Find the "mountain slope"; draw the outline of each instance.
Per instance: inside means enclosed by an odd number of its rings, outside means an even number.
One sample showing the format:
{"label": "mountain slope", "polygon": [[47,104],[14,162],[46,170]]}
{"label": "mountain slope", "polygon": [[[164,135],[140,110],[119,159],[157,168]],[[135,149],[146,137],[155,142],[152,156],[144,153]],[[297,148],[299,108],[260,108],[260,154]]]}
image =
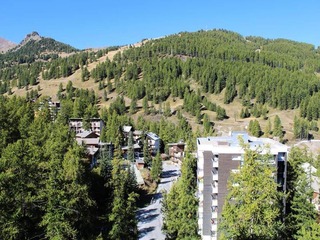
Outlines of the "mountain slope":
{"label": "mountain slope", "polygon": [[20,44],[9,50],[4,54],[0,54],[0,63],[5,61],[5,64],[0,65],[0,67],[13,66],[11,65],[17,64],[32,63],[39,60],[46,61],[53,57],[57,57],[61,54],[65,53],[69,54],[74,52],[78,52],[79,50],[67,44],[62,43],[51,38],[41,37],[37,32],[33,32],[26,35],[26,37],[22,40]]}
{"label": "mountain slope", "polygon": [[[64,88],[70,80],[76,88],[85,88],[92,89],[101,97],[100,106],[109,106],[119,95],[123,96],[127,107],[131,106],[132,100],[137,101],[137,110],[133,117],[143,116],[147,118],[154,118],[144,113],[143,104],[147,98],[151,114],[163,114],[164,106],[171,106],[172,113],[180,109],[193,127],[203,128],[204,117],[215,123],[215,131],[226,132],[231,129],[245,130],[251,120],[259,119],[262,129],[267,125],[267,118],[272,120],[277,114],[281,117],[287,138],[293,138],[293,120],[295,115],[305,117],[312,121],[317,121],[319,117],[320,107],[317,100],[320,93],[320,82],[317,76],[320,71],[320,59],[319,52],[312,45],[283,39],[265,39],[258,37],[244,37],[236,33],[224,30],[214,30],[189,33],[184,32],[159,39],[144,41],[138,45],[97,51],[83,51],[66,58],[57,58],[41,64],[36,73],[37,78],[32,84],[38,83],[41,94],[55,96],[61,82]],[[31,83],[24,80],[20,75],[16,75],[18,88],[11,88],[16,94],[24,95],[23,87]],[[39,43],[43,39],[30,39],[22,48],[27,46],[32,50],[35,44]],[[240,118],[241,112],[247,108],[251,117]],[[108,92],[108,101],[103,101],[104,89]],[[174,116],[170,118],[174,122],[179,121]],[[29,69],[35,66],[36,62],[30,65]],[[261,115],[262,108],[265,113]]]}
{"label": "mountain slope", "polygon": [[0,53],[4,53],[13,48],[18,45],[10,41],[0,37]]}

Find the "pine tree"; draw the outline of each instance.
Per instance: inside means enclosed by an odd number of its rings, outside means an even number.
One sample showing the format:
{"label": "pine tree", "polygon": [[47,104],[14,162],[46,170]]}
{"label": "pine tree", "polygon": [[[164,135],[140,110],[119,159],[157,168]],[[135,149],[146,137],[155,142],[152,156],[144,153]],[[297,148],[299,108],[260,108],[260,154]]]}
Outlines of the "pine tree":
{"label": "pine tree", "polygon": [[204,131],[207,133],[211,133],[212,131],[211,127],[211,123],[208,115],[206,114],[204,114],[203,121]]}
{"label": "pine tree", "polygon": [[314,205],[312,204],[313,190],[311,187],[311,176],[307,177],[303,170],[302,171],[296,182],[295,190],[293,199],[291,203],[291,212],[287,219],[290,223],[290,227],[291,229],[290,233],[297,238],[298,232],[302,230],[303,227],[307,226],[312,224],[312,222],[316,222],[316,216],[317,214]]}
{"label": "pine tree", "polygon": [[285,135],[283,133],[281,121],[278,115],[276,115],[274,119],[273,130],[273,132],[272,132],[274,136],[281,138]]}
{"label": "pine tree", "polygon": [[149,114],[149,108],[147,96],[146,95],[143,99],[143,103],[141,104],[143,104],[144,114],[147,115]]}
{"label": "pine tree", "polygon": [[258,121],[259,120],[254,120],[252,121],[251,119],[250,123],[252,124],[249,124],[249,130],[252,135],[256,137],[260,137],[261,135],[261,127]]}
{"label": "pine tree", "polygon": [[133,140],[133,133],[131,130],[129,133],[128,140],[128,144],[127,159],[128,160],[131,162],[134,162],[134,155]]}
{"label": "pine tree", "polygon": [[81,75],[81,79],[82,81],[86,81],[89,80],[90,74],[90,73],[87,68],[88,67],[84,67],[82,70]]}
{"label": "pine tree", "polygon": [[121,170],[120,149],[117,149],[114,157],[112,161],[112,178],[111,183],[113,187],[113,196],[112,209],[110,214],[109,219],[112,224],[111,229],[109,233],[109,239],[136,239],[138,234],[137,227],[137,222],[135,214],[136,210],[136,201],[137,195],[134,191],[135,185],[130,168],[126,170]]}
{"label": "pine tree", "polygon": [[109,182],[111,180],[112,164],[111,166],[112,156],[112,146],[108,146],[108,148],[104,146],[104,147],[101,148],[99,152],[100,154],[99,158],[100,166],[100,173],[103,178],[105,182]]}
{"label": "pine tree", "polygon": [[296,237],[297,240],[307,240],[305,239],[312,240],[316,240],[320,239],[320,224],[314,221],[312,222],[308,222],[302,226],[302,227],[297,234]]}
{"label": "pine tree", "polygon": [[294,237],[298,238],[297,235],[304,227],[308,228],[308,225],[312,225],[315,220],[315,207],[311,204],[312,192],[310,182],[312,179],[311,173],[306,171],[302,168],[302,164],[307,163],[309,164],[313,162],[313,157],[305,149],[303,150],[296,147],[293,147],[290,152],[287,165],[287,188],[286,205],[285,228],[285,233],[288,238]]}
{"label": "pine tree", "polygon": [[152,161],[151,174],[151,178],[154,180],[152,181],[158,182],[160,180],[160,176],[162,171],[162,161],[160,156],[160,152],[158,151],[156,155],[153,159]]}
{"label": "pine tree", "polygon": [[107,95],[108,97],[107,92],[104,88],[103,95],[103,100],[105,101],[109,100],[108,99]]}
{"label": "pine tree", "polygon": [[165,105],[164,114],[165,117],[170,117],[171,115],[171,110],[170,103],[168,100]]}
{"label": "pine tree", "polygon": [[112,224],[112,227],[109,233],[109,238],[115,240],[122,239],[126,228],[125,224],[124,217],[126,213],[125,202],[126,200],[124,199],[125,195],[125,188],[123,179],[121,177],[122,174],[121,169],[121,165],[118,153],[113,159],[112,162],[112,179],[111,183],[113,187],[113,195],[112,210],[109,216],[109,220]]}
{"label": "pine tree", "polygon": [[267,123],[264,130],[264,136],[266,137],[270,137],[271,133],[271,130],[272,128],[270,119],[268,119]]}
{"label": "pine tree", "polygon": [[269,164],[268,157],[259,155],[258,151],[249,149],[249,146],[244,146],[245,150],[244,159],[244,163],[239,173],[235,173],[232,175],[228,185],[229,192],[226,199],[223,209],[221,221],[219,226],[222,234],[228,239],[274,239],[278,234],[281,223],[279,222],[280,210],[278,203],[280,199],[279,193],[277,190],[277,183],[275,182],[272,173],[276,170]]}
{"label": "pine tree", "polygon": [[129,110],[130,114],[132,114],[136,113],[137,109],[137,100],[134,98],[133,98],[130,104],[130,109]]}
{"label": "pine tree", "polygon": [[149,149],[148,140],[146,137],[143,144],[143,152],[145,165],[148,167],[150,167],[152,163],[152,159],[151,158]]}
{"label": "pine tree", "polygon": [[181,177],[172,187],[169,193],[164,195],[163,206],[162,210],[164,215],[164,224],[163,229],[166,234],[166,239],[198,239],[199,237],[197,231],[197,212],[198,202],[195,196],[196,188],[196,159],[193,158],[190,153],[186,153],[186,156],[182,164],[181,173]]}

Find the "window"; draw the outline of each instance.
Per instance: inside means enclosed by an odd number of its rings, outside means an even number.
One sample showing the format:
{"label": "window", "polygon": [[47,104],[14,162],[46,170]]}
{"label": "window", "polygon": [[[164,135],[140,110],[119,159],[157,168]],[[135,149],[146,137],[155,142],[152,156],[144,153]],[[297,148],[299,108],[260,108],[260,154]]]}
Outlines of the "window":
{"label": "window", "polygon": [[211,208],[212,212],[218,212],[218,207],[216,206],[212,206]]}
{"label": "window", "polygon": [[219,174],[218,173],[218,168],[213,168],[212,171],[213,175]]}

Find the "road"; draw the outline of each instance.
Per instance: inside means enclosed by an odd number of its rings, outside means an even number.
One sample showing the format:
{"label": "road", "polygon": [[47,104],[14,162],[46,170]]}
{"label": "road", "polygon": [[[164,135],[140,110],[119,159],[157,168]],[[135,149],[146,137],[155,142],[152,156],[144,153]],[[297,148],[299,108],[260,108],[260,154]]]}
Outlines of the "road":
{"label": "road", "polygon": [[160,183],[158,185],[157,191],[154,195],[151,201],[150,205],[140,209],[137,212],[138,225],[139,235],[139,239],[144,240],[164,240],[165,236],[162,231],[163,217],[161,212],[162,200],[163,198],[162,193],[165,189],[165,191],[169,191],[174,182],[180,174],[180,166],[174,165],[170,162],[163,162],[163,171],[161,177]]}

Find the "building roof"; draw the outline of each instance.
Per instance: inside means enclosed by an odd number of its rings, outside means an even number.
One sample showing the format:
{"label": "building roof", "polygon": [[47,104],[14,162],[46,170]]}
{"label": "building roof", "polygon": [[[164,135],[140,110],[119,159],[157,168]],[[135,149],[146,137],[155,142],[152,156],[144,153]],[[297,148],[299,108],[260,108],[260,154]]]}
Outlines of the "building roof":
{"label": "building roof", "polygon": [[82,143],[86,145],[98,145],[100,141],[100,139],[98,138],[77,138],[76,140],[79,145],[82,145]]}
{"label": "building roof", "polygon": [[[140,149],[141,148],[139,144],[134,144],[133,147],[133,149]],[[122,147],[122,150],[128,150],[129,148],[129,146],[126,146]]]}
{"label": "building roof", "polygon": [[77,138],[89,138],[87,137],[94,138],[99,138],[99,135],[92,131],[86,131],[88,130],[81,132],[77,134],[76,135]]}
{"label": "building roof", "polygon": [[135,130],[134,132],[133,130],[133,135],[142,135],[143,133],[143,131],[139,130]]}
{"label": "building roof", "polygon": [[132,126],[123,126],[123,132],[129,133],[132,129]]}
{"label": "building roof", "polygon": [[[84,119],[82,118],[71,118],[70,117],[69,122],[77,121],[81,121]],[[98,118],[90,118],[91,123],[93,121],[102,121],[102,119]]]}
{"label": "building roof", "polygon": [[144,183],[144,181],[140,172],[135,164],[133,164],[134,171],[136,178],[137,182],[139,185],[143,185]]}
{"label": "building roof", "polygon": [[154,133],[150,132],[148,132],[147,135],[149,137],[153,140],[159,140],[160,139],[159,136]]}
{"label": "building roof", "polygon": [[95,147],[88,147],[87,150],[88,154],[91,155],[95,155],[98,151],[99,149]]}
{"label": "building roof", "polygon": [[187,144],[182,141],[175,143],[169,143],[166,145],[171,146],[181,145],[185,145]]}
{"label": "building roof", "polygon": [[247,132],[240,131],[238,132],[232,132],[227,136],[211,137],[207,137],[197,138],[197,145],[199,150],[207,150],[213,148],[217,153],[221,152],[222,153],[243,153],[244,151],[241,146],[240,139],[242,138],[244,143],[249,145],[251,149],[256,149],[263,148],[260,150],[266,150],[265,147],[270,147],[270,153],[287,152],[289,147],[279,142],[272,139],[266,138],[260,138],[249,136]]}
{"label": "building roof", "polygon": [[144,164],[145,163],[143,159],[142,158],[139,158],[135,159],[135,162],[139,164]]}

